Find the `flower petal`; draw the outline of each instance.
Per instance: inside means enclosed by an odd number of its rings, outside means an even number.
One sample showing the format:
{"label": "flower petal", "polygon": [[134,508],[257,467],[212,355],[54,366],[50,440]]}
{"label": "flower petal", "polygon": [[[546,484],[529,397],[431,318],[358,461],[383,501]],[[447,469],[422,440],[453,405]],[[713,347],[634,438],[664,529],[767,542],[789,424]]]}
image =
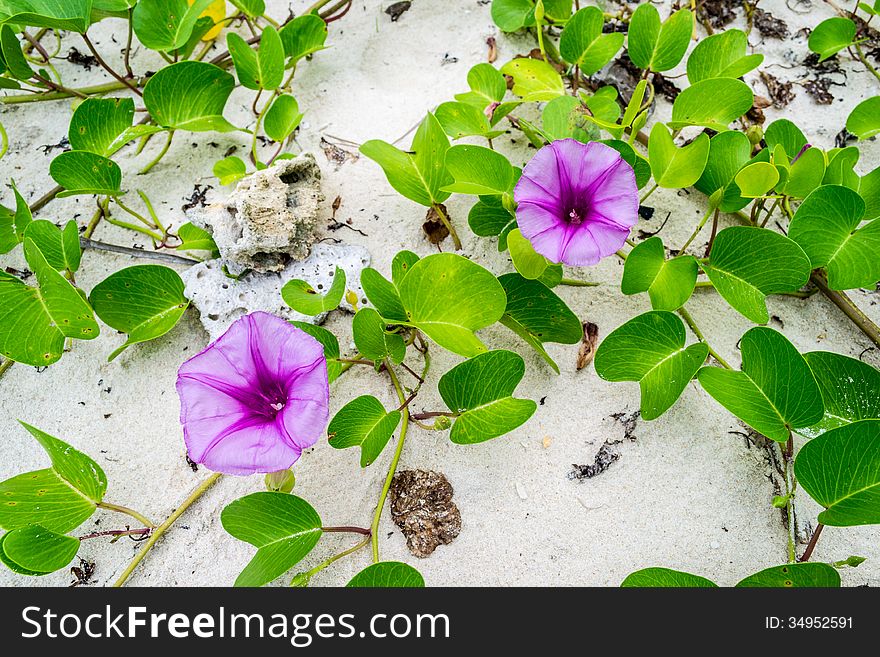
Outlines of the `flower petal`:
{"label": "flower petal", "polygon": [[208,445],[198,460],[191,452],[192,460],[202,463],[213,471],[236,475],[244,475],[273,472],[289,468],[297,461],[301,453],[301,449],[287,441],[275,422],[245,422],[238,428],[234,428],[219,439]]}
{"label": "flower petal", "polygon": [[628,229],[612,227],[606,224],[592,223],[581,225],[569,238],[564,248],[561,259],[566,264],[572,266],[587,266],[597,264],[600,259],[611,255],[623,246],[629,233]]}

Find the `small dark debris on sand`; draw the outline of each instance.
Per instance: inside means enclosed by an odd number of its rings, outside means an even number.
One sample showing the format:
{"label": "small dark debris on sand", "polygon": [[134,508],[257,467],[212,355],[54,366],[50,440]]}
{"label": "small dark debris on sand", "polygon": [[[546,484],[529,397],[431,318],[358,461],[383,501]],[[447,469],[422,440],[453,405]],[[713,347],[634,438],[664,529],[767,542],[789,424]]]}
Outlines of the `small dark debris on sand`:
{"label": "small dark debris on sand", "polygon": [[[428,209],[425,220],[422,227],[429,241],[434,245],[438,245],[450,234],[448,229],[441,219],[436,209],[432,207]],[[441,204],[440,209],[445,213],[448,218],[449,215],[446,206]]]}
{"label": "small dark debris on sand", "polygon": [[770,13],[757,7],[753,10],[752,17],[753,25],[756,27],[762,36],[780,39],[786,39],[790,34],[789,28],[785,21],[775,17]]}
{"label": "small dark debris on sand", "polygon": [[391,22],[397,22],[403,14],[411,8],[412,2],[408,0],[403,0],[405,1],[396,2],[390,5],[385,9],[385,13],[390,16]]}
{"label": "small dark debris on sand", "polygon": [[421,558],[429,557],[438,545],[450,544],[461,532],[461,515],[453,500],[453,488],[444,474],[439,472],[419,470],[405,470],[397,473],[393,479],[390,491],[390,505],[392,518],[407,539],[407,547],[414,556]]}
{"label": "small dark debris on sand", "polygon": [[734,9],[740,7],[741,3],[734,0],[707,0],[698,6],[697,12],[697,16],[700,21],[704,23],[707,21],[713,28],[721,28],[732,22],[736,17],[736,13]]}
{"label": "small dark debris on sand", "polygon": [[829,91],[832,81],[828,78],[816,78],[818,79],[808,81],[803,85],[805,90],[814,100],[817,104],[824,105],[830,105],[834,100],[834,95]]}
{"label": "small dark debris on sand", "polygon": [[789,81],[783,82],[771,74],[761,71],[759,75],[767,88],[770,98],[775,108],[781,109],[788,105],[796,97],[792,89],[793,83]]}
{"label": "small dark debris on sand", "polygon": [[619,422],[624,427],[624,439],[630,441],[635,441],[637,438],[634,433],[641,415],[639,409],[630,413],[622,412],[614,413],[609,416]]}
{"label": "small dark debris on sand", "polygon": [[615,446],[606,442],[599,449],[592,464],[572,464],[572,469],[568,476],[569,480],[580,480],[592,478],[604,472],[615,462],[621,457]]}

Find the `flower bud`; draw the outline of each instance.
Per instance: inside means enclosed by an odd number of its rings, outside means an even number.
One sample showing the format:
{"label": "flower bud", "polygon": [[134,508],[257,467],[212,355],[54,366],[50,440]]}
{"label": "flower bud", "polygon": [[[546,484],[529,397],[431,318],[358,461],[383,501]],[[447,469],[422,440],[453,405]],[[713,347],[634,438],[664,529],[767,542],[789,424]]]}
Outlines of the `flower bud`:
{"label": "flower bud", "polygon": [[303,588],[308,587],[310,582],[311,576],[308,572],[300,572],[295,575],[291,581],[290,587],[299,588]]}
{"label": "flower bud", "polygon": [[447,416],[439,416],[435,421],[433,427],[436,430],[446,430],[450,428],[452,424],[451,418]]}
{"label": "flower bud", "polygon": [[295,476],[291,469],[287,469],[266,474],[265,479],[265,485],[268,491],[274,492],[289,493],[293,490],[295,483]]}
{"label": "flower bud", "polygon": [[745,133],[749,140],[752,145],[756,145],[762,141],[764,134],[762,126],[758,124],[753,124],[747,129]]}

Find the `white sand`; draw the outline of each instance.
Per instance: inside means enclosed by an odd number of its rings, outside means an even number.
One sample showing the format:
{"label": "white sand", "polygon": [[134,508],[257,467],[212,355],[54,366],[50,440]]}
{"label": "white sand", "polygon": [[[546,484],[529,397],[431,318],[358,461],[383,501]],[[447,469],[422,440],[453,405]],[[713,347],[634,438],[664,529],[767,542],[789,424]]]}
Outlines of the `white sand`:
{"label": "white sand", "polygon": [[[443,434],[412,430],[400,467],[440,469],[451,481],[464,523],[460,538],[421,561],[408,554],[403,538],[386,513],[382,526],[381,557],[408,561],[423,571],[428,585],[616,585],[632,570],[655,564],[696,572],[725,584],[786,559],[786,532],[770,500],[773,493],[764,451],[745,448],[738,422],[692,382],[674,408],[657,421],[637,424],[636,440],[618,445],[622,456],[605,473],[583,483],[567,479],[573,463],[591,463],[602,443],[623,438],[623,427],[609,415],[638,409],[638,385],[604,383],[591,368],[574,371],[577,346],[549,345],[563,372],[558,377],[506,328],[497,325],[482,336],[492,346],[522,352],[529,369],[518,394],[545,401],[530,421],[511,435],[474,447],[453,446]],[[382,11],[390,2],[356,0],[348,16],[331,26],[330,48],[299,68],[294,92],[307,115],[297,143],[316,154],[325,174],[326,217],[337,194],[344,199],[338,216],[369,236],[345,229],[327,235],[369,247],[375,266],[387,273],[393,256],[401,247],[431,253],[419,229],[425,210],[395,194],[376,165],[365,158],[334,168],[318,149],[322,134],[361,142],[370,138],[399,139],[434,106],[465,89],[467,69],[486,58],[486,36],[499,38],[499,64],[533,46],[527,38],[497,35],[486,4],[475,0],[417,1],[395,24]],[[185,462],[174,383],[177,366],[207,343],[195,313],[189,313],[173,332],[151,343],[129,349],[112,364],[105,358],[124,338],[106,327],[98,340],[81,343],[45,372],[17,364],[3,377],[0,404],[0,478],[46,466],[47,459],[15,420],[20,418],[62,438],[97,459],[109,477],[108,501],[136,507],[157,521],[163,519],[207,473],[194,474]],[[224,533],[219,521],[220,510],[235,498],[262,488],[262,477],[225,478],[179,520],[130,580],[133,585],[230,585],[254,550]],[[359,469],[357,450],[337,451],[322,443],[305,455],[297,466],[297,493],[315,505],[325,523],[368,525],[392,449],[366,470]],[[165,220],[180,225],[180,207],[195,183],[214,185],[210,199],[226,193],[210,175],[212,165],[230,145],[246,146],[245,135],[178,134],[168,156],[146,177],[134,173],[157,153],[159,139],[136,158],[129,147],[119,156],[128,189],[145,188]],[[2,108],[2,118],[11,139],[10,153],[0,163],[3,181],[13,176],[26,196],[33,200],[52,187],[46,157],[36,147],[56,143],[67,133],[68,101]],[[770,312],[783,320],[785,335],[802,350],[827,349],[857,356],[871,343],[822,296],[805,301],[780,297],[769,299]],[[598,323],[601,336],[649,307],[647,297],[623,298],[618,287],[622,266],[611,257],[598,267],[573,274],[604,283],[603,287],[558,289],[580,318]],[[803,127],[815,145],[828,149],[855,103],[878,92],[878,83],[841,55],[849,85],[831,89],[838,98],[831,106],[817,106],[801,88],[785,113]],[[830,561],[857,554],[870,559],[859,568],[841,571],[846,585],[880,584],[880,530],[827,528],[815,556]],[[751,325],[712,293],[699,292],[688,306],[716,349],[738,363],[737,340]],[[654,231],[669,211],[674,213],[662,235],[669,244],[681,244],[704,210],[699,194],[655,192],[656,218],[639,226]],[[767,57],[764,68],[784,80],[804,79],[805,38],[784,44],[753,33],[750,43]],[[472,235],[465,224],[471,197],[454,196],[448,204],[468,255],[499,274],[512,268],[491,241]],[[79,554],[96,563],[95,584],[108,584],[120,573],[139,546],[125,539],[117,543],[87,541]],[[354,369],[333,386],[333,409],[367,391],[393,404],[387,381],[365,369]],[[86,252],[77,280],[86,291],[109,274],[136,261],[104,253]],[[81,197],[54,201],[38,216],[56,221],[89,220],[95,201]],[[774,0],[761,5],[788,22],[793,32],[833,14],[829,6],[815,0],[801,17]],[[368,563],[368,550],[329,567],[313,580],[316,585],[340,585]],[[417,410],[437,409],[436,377],[460,360],[436,347],[431,380],[414,404]],[[0,585],[66,585],[72,577],[65,571],[41,578],[21,577],[2,569]],[[122,22],[106,21],[94,30],[100,50],[116,54]],[[300,566],[306,570],[353,541],[350,537],[330,536]],[[236,91],[226,115],[238,125],[249,121],[250,92]],[[64,80],[72,87],[102,79],[101,74],[63,63]],[[520,134],[496,142],[519,165],[531,156]],[[104,224],[94,237],[117,244],[144,243],[132,233]],[[80,530],[119,528],[126,518],[99,511]],[[862,174],[880,164],[880,149],[876,142],[862,145]],[[851,296],[878,322],[877,293],[854,291]],[[346,346],[350,340],[350,316],[333,316],[328,324]],[[162,62],[150,54],[134,57],[135,70],[157,69]],[[20,251],[0,259],[0,266],[23,266]],[[768,95],[754,72],[746,77],[759,95]],[[284,17],[287,3],[269,0],[275,16]],[[63,44],[85,50],[74,34]],[[880,361],[875,350],[863,357],[876,366]],[[817,509],[802,503],[802,519]],[[767,109],[768,121],[781,113]]]}

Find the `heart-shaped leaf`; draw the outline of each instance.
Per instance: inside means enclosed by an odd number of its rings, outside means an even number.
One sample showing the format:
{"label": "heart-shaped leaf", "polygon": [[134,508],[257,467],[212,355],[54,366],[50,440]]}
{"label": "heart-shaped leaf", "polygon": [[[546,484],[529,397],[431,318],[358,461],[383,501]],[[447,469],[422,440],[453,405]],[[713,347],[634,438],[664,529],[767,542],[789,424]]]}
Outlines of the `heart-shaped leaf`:
{"label": "heart-shaped leaf", "polygon": [[271,25],[264,28],[261,36],[258,52],[255,52],[247,42],[237,34],[232,32],[227,34],[227,45],[232,58],[241,84],[250,89],[257,90],[262,89],[273,90],[280,86],[283,80],[285,61],[284,49],[281,38],[276,30]]}
{"label": "heart-shaped leaf", "polygon": [[757,161],[753,162],[742,168],[734,177],[734,181],[738,188],[740,195],[744,198],[750,199],[763,197],[775,187],[780,179],[779,171],[776,166],[768,162]]}
{"label": "heart-shaped leaf", "polygon": [[506,82],[503,75],[493,65],[486,63],[481,63],[471,67],[466,78],[471,91],[454,95],[456,100],[462,102],[473,105],[482,111],[489,105],[495,103],[500,103],[504,97],[507,90]]}
{"label": "heart-shaped leaf", "polygon": [[793,198],[805,198],[822,183],[825,175],[825,155],[819,148],[807,148],[793,161],[788,169],[787,178],[784,185],[779,188],[779,192]]}
{"label": "heart-shaped leaf", "polygon": [[761,54],[747,55],[748,39],[744,32],[738,29],[729,29],[709,36],[699,41],[687,59],[687,74],[689,82],[693,84],[713,78],[739,78],[760,65],[765,57]]}
{"label": "heart-shaped leaf", "polygon": [[810,496],[826,509],[817,516],[820,523],[832,526],[854,526],[880,523],[880,451],[877,447],[880,442],[880,420],[872,419],[853,423],[829,431],[805,444],[797,455],[794,468],[797,479]]}
{"label": "heart-shaped leaf", "polygon": [[766,569],[747,577],[739,582],[735,587],[800,588],[811,588],[824,587],[835,588],[840,587],[840,577],[838,573],[832,566],[822,563],[792,563]]}
{"label": "heart-shaped leaf", "polygon": [[628,255],[621,284],[621,290],[626,296],[648,291],[653,309],[673,311],[681,307],[691,296],[695,287],[698,270],[696,259],[692,256],[685,255],[666,260],[664,247],[661,238],[655,236],[638,244]]}
{"label": "heart-shaped leaf", "polygon": [[730,123],[747,113],[752,107],[754,96],[749,86],[743,82],[732,78],[720,77],[696,82],[682,91],[676,98],[673,104],[672,118],[669,124],[674,130],[689,126],[705,126],[720,132],[727,130]]}
{"label": "heart-shaped leaf", "polygon": [[90,25],[90,17],[92,6],[92,0],[4,0],[0,6],[0,19],[11,24],[62,30],[69,30],[84,34]]}
{"label": "heart-shaped leaf", "polygon": [[624,44],[624,34],[615,32],[608,34],[603,34],[604,19],[602,9],[591,6],[580,9],[569,19],[561,34],[559,45],[560,54],[568,62],[578,66],[585,75],[593,75],[611,61]]}
{"label": "heart-shaped leaf", "polygon": [[284,301],[295,311],[305,315],[314,316],[336,309],[339,305],[345,292],[346,278],[344,270],[337,266],[335,270],[334,278],[330,288],[323,295],[310,284],[303,280],[290,280],[282,287],[281,294]]}
{"label": "heart-shaped leaf", "polygon": [[507,246],[515,268],[523,277],[532,280],[540,279],[548,268],[553,264],[544,256],[535,251],[530,241],[522,235],[521,230],[517,228],[510,231],[507,237]]}
{"label": "heart-shaped leaf", "polygon": [[395,284],[389,281],[377,271],[371,268],[364,268],[361,273],[361,284],[367,297],[382,317],[390,322],[405,322],[408,316],[402,302],[398,291],[399,283]]}
{"label": "heart-shaped leaf", "polygon": [[683,323],[674,313],[666,311],[650,311],[634,318],[616,329],[604,339],[598,348],[594,362],[596,371],[601,378],[610,381],[639,381],[641,395],[641,415],[646,420],[652,420],[660,416],[675,403],[708,356],[708,347],[702,342],[685,346],[685,331]]}
{"label": "heart-shaped leaf", "polygon": [[332,383],[341,373],[342,369],[342,365],[339,361],[340,351],[338,340],[335,335],[323,327],[308,322],[290,321],[291,324],[315,338],[323,346],[325,358],[327,363],[328,377],[328,383]]}
{"label": "heart-shaped leaf", "polygon": [[796,242],[782,235],[765,229],[747,226],[731,226],[719,232],[713,244],[709,262],[702,265],[704,271],[718,292],[733,308],[754,322],[764,324],[770,320],[765,301],[766,295],[794,291],[806,284],[811,274],[810,260]]}
{"label": "heart-shaped leaf", "polygon": [[266,12],[266,8],[264,0],[229,0],[233,5],[252,18],[256,18],[262,15]]}
{"label": "heart-shaped leaf", "polygon": [[329,424],[328,433],[330,445],[338,449],[361,446],[361,467],[366,467],[373,463],[383,450],[400,422],[401,414],[398,410],[387,412],[379,400],[370,395],[363,395],[351,401],[338,411]]}
{"label": "heart-shaped leaf", "polygon": [[492,130],[487,116],[478,106],[463,102],[446,102],[438,106],[435,112],[436,117],[446,133],[453,139],[458,139],[468,136],[477,136],[492,139],[501,135],[504,131]]}
{"label": "heart-shaped leaf", "polygon": [[578,99],[571,96],[559,96],[546,104],[542,113],[542,131],[549,142],[570,138],[586,143],[599,136],[599,131],[587,115],[591,110]]}
{"label": "heart-shaped leaf", "polygon": [[840,290],[873,286],[880,278],[880,259],[876,256],[880,250],[880,221],[874,220],[859,228],[860,223],[865,213],[865,204],[859,194],[846,187],[835,185],[826,185],[818,188],[805,199],[796,212],[790,224],[789,235],[806,253],[813,268],[823,267],[827,268],[829,288]]}
{"label": "heart-shaped leaf", "polygon": [[293,66],[301,59],[323,49],[328,32],[326,23],[321,17],[313,13],[306,13],[295,18],[282,27],[279,32],[287,62],[288,67]]}
{"label": "heart-shaped leaf", "polygon": [[457,145],[448,149],[445,155],[445,167],[453,179],[453,183],[445,185],[441,190],[448,192],[481,195],[498,195],[511,192],[516,178],[516,171],[505,156],[491,149],[473,145]]}
{"label": "heart-shaped leaf", "polygon": [[304,115],[299,111],[298,104],[293,96],[285,94],[279,96],[275,99],[264,117],[263,127],[267,135],[274,141],[280,143],[289,137],[300,124]]}
{"label": "heart-shaped leaf", "polygon": [[880,419],[880,372],[872,366],[857,359],[830,352],[816,351],[804,355],[821,390],[825,411],[824,416],[820,422],[798,432],[809,437],[815,437],[829,430],[864,419]]}
{"label": "heart-shaped leaf", "polygon": [[80,546],[80,539],[53,532],[39,525],[31,525],[8,532],[0,540],[0,550],[3,562],[16,572],[23,574],[44,575],[61,569],[68,565],[76,555]]}
{"label": "heart-shaped leaf", "polygon": [[572,344],[579,342],[582,336],[582,327],[578,318],[556,294],[540,281],[527,279],[515,272],[498,277],[507,296],[507,306],[500,322],[512,330],[536,350],[558,374],[560,369],[543,347],[544,343],[550,342]]}
{"label": "heart-shaped leaf", "polygon": [[274,580],[289,570],[313,549],[322,535],[320,517],[307,501],[290,494],[271,492],[257,492],[239,499],[226,506],[221,514],[221,523],[229,534],[258,548],[257,553],[234,582],[236,587],[258,587]]}
{"label": "heart-shaped leaf", "polygon": [[445,156],[449,146],[449,141],[442,127],[434,115],[429,113],[419,127],[414,137],[410,152],[405,152],[386,142],[379,140],[371,140],[364,143],[360,149],[361,153],[378,163],[382,168],[389,182],[394,189],[407,198],[425,206],[441,203],[449,197],[449,192],[441,191],[444,186],[451,183],[452,179],[445,167]]}
{"label": "heart-shaped leaf", "polygon": [[824,409],[821,392],[811,371],[803,357],[783,335],[767,327],[755,327],[746,332],[741,339],[742,371],[729,370],[713,367],[703,367],[698,374],[699,382],[710,395],[738,418],[767,437],[778,442],[788,442],[791,430],[811,426],[822,420]]}
{"label": "heart-shaped leaf", "polygon": [[72,150],[88,151],[106,157],[110,157],[129,142],[142,136],[162,131],[161,127],[150,125],[133,126],[134,102],[131,98],[97,98],[91,97],[86,99],[76,107],[69,125],[68,136]]}
{"label": "heart-shaped leaf", "polygon": [[191,4],[186,0],[139,0],[134,7],[132,15],[132,26],[139,41],[148,48],[159,51],[170,51],[183,47],[190,38],[197,21],[213,0],[194,0]]}
{"label": "heart-shaped leaf", "polygon": [[181,251],[208,251],[217,256],[219,252],[211,233],[189,222],[181,225],[177,232],[178,236],[182,242],[176,248]]}
{"label": "heart-shaped leaf", "polygon": [[822,21],[812,31],[808,39],[808,46],[811,51],[820,55],[819,62],[824,61],[852,44],[856,34],[856,24],[848,18],[840,17],[832,17]]}
{"label": "heart-shaped leaf", "polygon": [[526,26],[531,26],[535,24],[534,10],[535,6],[533,0],[493,0],[491,8],[491,16],[495,24],[504,32],[514,32]]}
{"label": "heart-shaped leaf", "polygon": [[423,576],[416,569],[409,565],[401,562],[379,562],[370,565],[352,578],[345,587],[355,588],[423,588],[425,584]]}
{"label": "heart-shaped leaf", "polygon": [[30,222],[25,232],[25,237],[31,239],[43,255],[50,266],[60,272],[75,273],[79,266],[82,254],[79,239],[79,231],[76,221],[70,220],[62,230],[49,221],[43,220]]}
{"label": "heart-shaped leaf", "polygon": [[790,159],[796,156],[807,145],[807,140],[802,131],[791,121],[787,119],[778,119],[767,126],[764,137],[769,149],[772,151],[780,144]]}
{"label": "heart-shaped leaf", "polygon": [[406,348],[402,335],[394,333],[387,333],[386,328],[386,323],[377,311],[371,308],[362,308],[357,313],[352,321],[353,338],[358,351],[367,359],[380,362],[389,356],[394,363],[399,363],[405,358]]}
{"label": "heart-shaped leaf", "polygon": [[126,342],[114,351],[107,359],[111,361],[130,345],[158,338],[171,330],[179,321],[189,304],[184,294],[184,284],[178,273],[167,267],[159,265],[137,265],[115,272],[95,286],[89,298],[91,304],[99,318],[114,329],[129,334]]}
{"label": "heart-shaped leaf", "polygon": [[506,434],[526,422],[536,410],[537,405],[533,400],[516,398],[512,396],[525,372],[525,365],[520,355],[504,350],[496,350],[483,353],[461,363],[445,373],[438,384],[440,395],[451,411],[458,414],[453,423],[450,435],[452,442],[459,444],[475,444]]}
{"label": "heart-shaped leaf", "polygon": [[671,69],[678,65],[687,50],[694,27],[694,15],[687,9],[681,9],[671,15],[662,25],[659,13],[651,3],[638,4],[630,19],[628,34],[628,50],[630,59],[638,68],[661,72]]}
{"label": "heart-shaped leaf", "polygon": [[708,159],[710,139],[703,132],[691,143],[681,148],[677,148],[668,129],[661,123],[656,123],[651,131],[649,139],[649,160],[653,177],[659,187],[675,189],[687,187],[697,182],[704,171]]}
{"label": "heart-shaped leaf", "polygon": [[402,281],[414,264],[419,261],[419,256],[411,251],[404,250],[397,253],[392,260],[392,280],[394,285],[399,287]]}
{"label": "heart-shaped leaf", "polygon": [[724,212],[735,212],[746,206],[751,201],[742,197],[739,188],[733,180],[743,166],[749,162],[752,147],[745,133],[731,130],[720,133],[711,138],[706,166],[700,178],[694,185],[697,189],[710,197],[710,203]]}
{"label": "heart-shaped leaf", "polygon": [[510,76],[514,81],[512,90],[514,94],[521,97],[523,102],[546,101],[565,94],[565,89],[561,76],[551,65],[544,61],[528,58],[516,58],[506,63],[501,69],[502,74]]}
{"label": "heart-shaped leaf", "polygon": [[441,253],[428,256],[415,263],[400,285],[400,298],[407,315],[409,324],[421,330],[442,347],[466,357],[471,357],[486,350],[485,346],[473,332],[497,322],[504,312],[506,304],[505,293],[499,282],[488,270],[457,254]]}
{"label": "heart-shaped leaf", "polygon": [[0,253],[6,253],[24,240],[24,235],[28,226],[32,221],[32,214],[28,204],[19,192],[13,180],[10,184],[13,191],[15,202],[15,210],[9,210],[0,204]]}
{"label": "heart-shaped leaf", "polygon": [[[506,248],[506,236],[516,226],[515,217],[503,204],[501,196],[483,196],[471,209],[468,216],[468,223],[472,231],[478,236],[494,236],[505,235],[505,243],[504,248]],[[500,245],[498,249],[503,250]]]}
{"label": "heart-shaped leaf", "polygon": [[620,587],[646,587],[653,588],[662,587],[685,588],[717,588],[717,584],[706,578],[685,572],[659,567],[651,567],[636,571],[627,576],[621,584]]}
{"label": "heart-shaped leaf", "polygon": [[861,140],[868,139],[880,133],[880,96],[872,96],[858,104],[852,111],[847,120],[846,129]]}
{"label": "heart-shaped leaf", "polygon": [[0,528],[10,531],[38,523],[50,531],[63,533],[74,529],[91,516],[106,492],[107,480],[100,466],[90,458],[62,441],[28,424],[21,422],[48,454],[52,463],[51,468],[19,475],[0,483]]}
{"label": "heart-shaped leaf", "polygon": [[64,190],[57,195],[61,197],[85,194],[90,195],[101,195],[116,196],[121,194],[121,186],[122,174],[120,167],[112,160],[103,156],[86,151],[68,151],[60,154],[51,161],[49,171],[51,176]]}
{"label": "heart-shaped leaf", "polygon": [[247,173],[246,165],[241,158],[235,156],[231,156],[222,159],[216,162],[213,167],[213,173],[218,179],[221,185],[229,185],[243,178]]}
{"label": "heart-shaped leaf", "polygon": [[222,116],[227,100],[236,83],[232,75],[212,64],[196,61],[181,61],[163,68],[150,78],[144,89],[144,104],[157,124],[166,128],[202,132],[214,131],[228,132],[238,130]]}
{"label": "heart-shaped leaf", "polygon": [[12,360],[34,366],[45,366],[56,362],[62,355],[65,338],[89,340],[98,336],[99,328],[91,308],[77,289],[50,265],[32,240],[24,239],[24,254],[29,267],[35,274],[39,287],[30,287],[15,277],[0,271],[0,354]]}

